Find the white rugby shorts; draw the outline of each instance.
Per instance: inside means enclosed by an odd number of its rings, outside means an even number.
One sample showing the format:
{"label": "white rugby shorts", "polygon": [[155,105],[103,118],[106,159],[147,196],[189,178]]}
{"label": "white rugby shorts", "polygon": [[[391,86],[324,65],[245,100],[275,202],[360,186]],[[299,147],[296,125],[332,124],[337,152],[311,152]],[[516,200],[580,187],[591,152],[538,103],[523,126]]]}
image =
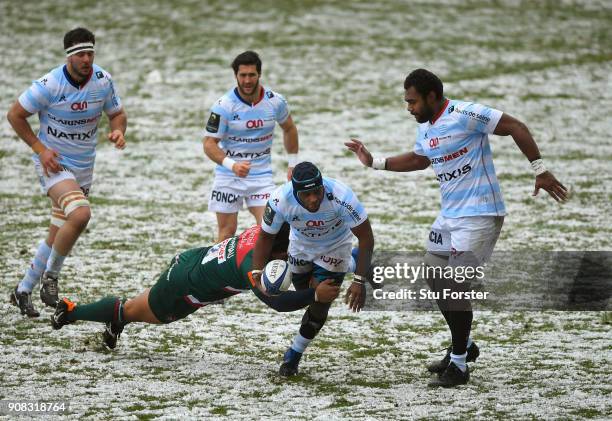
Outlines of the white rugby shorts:
{"label": "white rugby shorts", "polygon": [[43,168],[39,160],[34,156],[33,160],[36,172],[39,178],[42,193],[46,195],[49,189],[60,182],[69,179],[75,180],[85,195],[86,197],[89,194],[93,180],[93,167],[83,169],[69,168],[62,166],[62,170],[56,173],[49,172],[49,178],[44,173]]}
{"label": "white rugby shorts", "polygon": [[331,249],[323,251],[318,251],[311,248],[299,247],[301,246],[290,240],[288,251],[288,262],[292,273],[297,274],[307,273],[313,270],[313,263],[331,272],[338,272],[347,273],[349,270],[349,266],[352,258],[351,254],[352,246],[352,242],[345,242]]}
{"label": "white rugby shorts", "polygon": [[504,216],[474,216],[455,218],[449,218],[439,215],[432,225],[426,243],[427,251],[435,254],[449,256],[449,263],[453,265],[453,260],[461,260],[461,256],[470,253],[476,260],[475,264],[482,264],[490,259],[493,250],[502,228]]}
{"label": "white rugby shorts", "polygon": [[247,207],[264,207],[269,199],[271,194],[276,188],[271,176],[248,178],[217,175],[214,179],[207,208],[211,211],[221,213],[235,213],[241,210],[245,201]]}

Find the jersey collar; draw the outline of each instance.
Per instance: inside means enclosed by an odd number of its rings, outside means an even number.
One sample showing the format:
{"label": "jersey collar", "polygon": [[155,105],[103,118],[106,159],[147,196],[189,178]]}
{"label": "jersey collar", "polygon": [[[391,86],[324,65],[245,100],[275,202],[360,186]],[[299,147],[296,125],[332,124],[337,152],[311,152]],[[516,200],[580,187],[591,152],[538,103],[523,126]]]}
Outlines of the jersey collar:
{"label": "jersey collar", "polygon": [[252,103],[249,102],[242,98],[239,92],[238,87],[234,88],[234,93],[239,100],[245,104],[249,106],[254,106],[258,104],[263,99],[265,90],[262,85],[261,87],[260,85],[260,93],[259,97],[256,102]]}
{"label": "jersey collar", "polygon": [[440,117],[446,109],[448,107],[449,101],[448,99],[445,99],[445,101],[439,112],[434,117],[430,122],[431,125],[435,124],[435,123]]}
{"label": "jersey collar", "polygon": [[67,69],[67,65],[63,65],[63,71],[64,75],[69,83],[74,87],[77,89],[81,89],[83,87],[88,83],[91,78],[93,74],[93,66],[89,74],[85,80],[80,84],[76,81],[74,80],[70,74]]}

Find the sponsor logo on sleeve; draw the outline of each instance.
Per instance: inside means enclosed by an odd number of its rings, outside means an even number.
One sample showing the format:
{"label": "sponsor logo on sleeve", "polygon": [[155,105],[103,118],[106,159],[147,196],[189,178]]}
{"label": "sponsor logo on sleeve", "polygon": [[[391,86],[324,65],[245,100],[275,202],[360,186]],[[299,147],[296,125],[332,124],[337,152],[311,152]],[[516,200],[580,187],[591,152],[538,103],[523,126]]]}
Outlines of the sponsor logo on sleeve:
{"label": "sponsor logo on sleeve", "polygon": [[266,206],[264,213],[263,220],[266,224],[271,226],[276,213],[269,203],[267,203]]}
{"label": "sponsor logo on sleeve", "polygon": [[96,74],[97,78],[100,79],[104,78],[104,73],[101,71],[97,71]]}
{"label": "sponsor logo on sleeve", "polygon": [[457,112],[466,116],[470,118],[485,124],[488,124],[490,120],[490,117],[475,112],[457,108],[456,110]]}
{"label": "sponsor logo on sleeve", "polygon": [[220,115],[216,113],[212,112],[211,113],[209,119],[206,126],[206,130],[211,133],[217,133],[219,128],[220,122]]}

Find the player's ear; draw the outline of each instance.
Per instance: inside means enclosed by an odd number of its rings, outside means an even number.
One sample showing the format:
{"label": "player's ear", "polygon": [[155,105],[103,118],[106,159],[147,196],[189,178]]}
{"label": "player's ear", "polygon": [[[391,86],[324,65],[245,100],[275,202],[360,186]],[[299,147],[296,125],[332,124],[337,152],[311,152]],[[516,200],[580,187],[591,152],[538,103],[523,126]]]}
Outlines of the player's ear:
{"label": "player's ear", "polygon": [[433,105],[436,101],[437,99],[436,94],[434,91],[430,91],[427,95],[425,99],[425,102],[429,105]]}

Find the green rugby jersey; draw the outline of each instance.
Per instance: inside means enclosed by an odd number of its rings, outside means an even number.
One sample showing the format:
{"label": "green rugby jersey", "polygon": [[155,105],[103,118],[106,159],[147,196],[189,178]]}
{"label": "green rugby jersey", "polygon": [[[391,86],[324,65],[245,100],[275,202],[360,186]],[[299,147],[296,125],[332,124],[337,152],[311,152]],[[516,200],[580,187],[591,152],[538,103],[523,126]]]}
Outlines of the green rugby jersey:
{"label": "green rugby jersey", "polygon": [[253,249],[260,231],[260,226],[255,226],[238,235],[225,240],[211,247],[196,248],[188,250],[176,256],[174,263],[170,268],[168,276],[174,279],[178,276],[188,283],[190,293],[184,297],[193,305],[200,306],[252,289],[258,289],[249,281],[249,271],[251,270]]}

